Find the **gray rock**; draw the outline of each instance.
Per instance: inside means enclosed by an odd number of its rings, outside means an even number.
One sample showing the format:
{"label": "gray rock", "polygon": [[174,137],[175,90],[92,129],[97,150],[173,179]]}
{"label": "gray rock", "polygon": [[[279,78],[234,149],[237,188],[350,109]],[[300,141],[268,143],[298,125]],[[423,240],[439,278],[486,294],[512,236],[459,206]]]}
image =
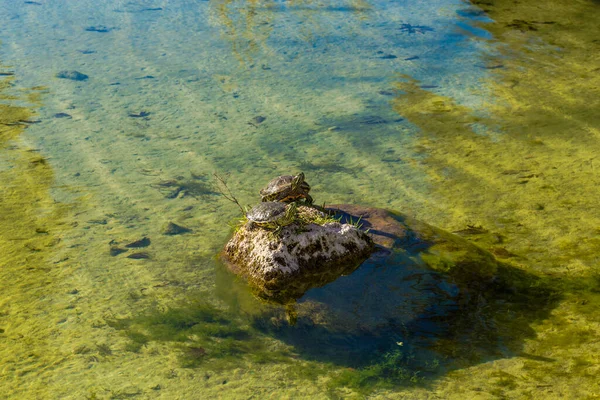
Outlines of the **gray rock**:
{"label": "gray rock", "polygon": [[82,73],[77,71],[70,71],[64,70],[66,71],[61,71],[56,74],[56,78],[67,79],[77,81],[84,81],[88,79],[88,75]]}
{"label": "gray rock", "polygon": [[245,277],[260,297],[282,302],[299,297],[309,288],[322,285],[335,279],[345,273],[349,273],[370,255],[373,248],[373,242],[366,233],[349,224],[343,224],[326,219],[326,215],[308,207],[300,206],[298,210],[301,220],[283,227],[279,235],[274,235],[272,230],[256,227],[246,224],[237,230],[224,249],[223,258],[228,268],[234,273]]}

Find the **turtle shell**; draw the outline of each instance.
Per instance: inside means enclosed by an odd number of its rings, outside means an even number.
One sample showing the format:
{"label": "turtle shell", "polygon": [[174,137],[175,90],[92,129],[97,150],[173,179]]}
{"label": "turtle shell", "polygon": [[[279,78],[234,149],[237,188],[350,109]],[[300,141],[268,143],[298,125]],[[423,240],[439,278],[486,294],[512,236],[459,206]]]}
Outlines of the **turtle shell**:
{"label": "turtle shell", "polygon": [[247,214],[247,219],[257,224],[274,222],[285,215],[287,206],[283,203],[277,202],[262,202],[251,209]]}
{"label": "turtle shell", "polygon": [[[279,201],[283,202],[292,201],[302,198],[309,198],[308,193],[310,190],[310,185],[304,181],[304,174],[300,173],[298,176],[288,175],[284,175],[277,177],[270,181],[266,187],[259,192],[263,201]],[[293,181],[299,177],[299,183],[294,189],[293,185]]]}

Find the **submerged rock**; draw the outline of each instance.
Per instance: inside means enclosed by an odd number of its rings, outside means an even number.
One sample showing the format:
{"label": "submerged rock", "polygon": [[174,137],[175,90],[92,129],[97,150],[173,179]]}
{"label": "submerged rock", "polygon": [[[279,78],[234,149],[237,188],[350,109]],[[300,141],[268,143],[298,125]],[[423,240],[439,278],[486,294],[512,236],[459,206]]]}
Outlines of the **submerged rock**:
{"label": "submerged rock", "polygon": [[[436,293],[436,298],[452,299],[455,304],[468,302],[472,289],[479,290],[493,283],[497,273],[498,263],[493,255],[460,237],[404,215],[383,209],[349,205],[336,205],[327,209],[329,216],[311,207],[302,206],[298,208],[299,221],[282,228],[280,235],[274,235],[273,231],[247,224],[238,229],[226,246],[222,255],[228,269],[246,279],[259,297],[283,304],[289,304],[302,297],[309,289],[321,287],[345,275],[349,275],[364,261],[369,258],[364,269],[381,266],[390,269],[394,278],[388,277],[381,284],[386,285],[395,280],[394,287],[406,287],[403,296],[431,300],[426,293],[415,293],[415,288],[423,286]],[[357,282],[356,292],[368,293],[381,285],[374,282],[367,287],[363,287],[366,280],[362,279]],[[380,295],[372,292],[368,299],[363,299],[365,306]],[[373,271],[370,277],[384,276],[381,271]],[[339,293],[342,298],[348,299],[354,297],[347,293]],[[389,289],[380,288],[382,293]]]}
{"label": "submerged rock", "polygon": [[77,81],[84,81],[88,79],[88,75],[82,73],[77,71],[68,71],[64,70],[66,71],[61,71],[56,74],[56,77],[62,79],[67,79]]}
{"label": "submerged rock", "polygon": [[358,221],[362,229],[368,230],[368,234],[376,244],[375,252],[348,276],[341,276],[322,287],[316,286],[309,290],[292,306],[289,298],[284,318],[292,325],[306,326],[321,326],[331,335],[340,334],[366,338],[370,341],[383,335],[389,338],[394,335],[406,338],[415,334],[428,337],[445,334],[450,322],[457,322],[456,314],[476,305],[486,291],[494,285],[499,264],[490,253],[457,236],[402,214],[382,209],[350,205],[337,205],[329,208],[341,222]]}
{"label": "submerged rock", "polygon": [[392,251],[399,251],[409,256],[416,263],[433,272],[446,275],[449,279],[463,287],[481,286],[492,282],[495,278],[499,264],[492,254],[480,248],[463,238],[430,225],[403,214],[383,209],[344,204],[330,206],[329,210],[341,217],[341,221],[352,220],[360,220],[363,229],[368,229],[371,237],[379,247],[379,254],[374,256],[385,257]]}
{"label": "submerged rock", "polygon": [[520,322],[516,333],[506,327],[506,317],[516,305],[507,305],[507,301],[520,301],[518,307],[532,303],[530,316],[537,318],[547,314],[553,298],[535,277],[499,262],[488,252],[460,237],[402,214],[382,209],[349,205],[337,205],[327,209],[343,222],[350,221],[366,230],[376,245],[369,258],[357,268],[353,265],[333,271],[326,282],[315,280],[312,287],[307,286],[309,279],[295,280],[293,275],[285,282],[290,292],[302,292],[293,286],[298,283],[305,292],[300,296],[285,298],[286,292],[280,290],[277,302],[257,300],[247,284],[224,268],[217,268],[217,291],[222,299],[247,318],[252,326],[291,345],[304,357],[356,368],[375,365],[389,367],[390,357],[402,357],[402,364],[414,371],[424,371],[442,360],[462,359],[466,362],[480,354],[501,355],[509,347],[518,348],[522,339],[534,334],[528,327]]}
{"label": "submerged rock", "polygon": [[349,224],[343,224],[335,221],[313,208],[300,206],[298,210],[299,217],[297,221],[282,228],[279,234],[275,236],[274,231],[247,224],[239,228],[225,247],[223,257],[228,268],[234,273],[245,277],[260,297],[282,302],[300,297],[309,288],[323,285],[354,269],[372,253],[373,242],[366,233]]}
{"label": "submerged rock", "polygon": [[162,228],[162,234],[171,236],[176,235],[188,233],[192,232],[192,230],[188,228],[178,225],[172,222],[170,222]]}

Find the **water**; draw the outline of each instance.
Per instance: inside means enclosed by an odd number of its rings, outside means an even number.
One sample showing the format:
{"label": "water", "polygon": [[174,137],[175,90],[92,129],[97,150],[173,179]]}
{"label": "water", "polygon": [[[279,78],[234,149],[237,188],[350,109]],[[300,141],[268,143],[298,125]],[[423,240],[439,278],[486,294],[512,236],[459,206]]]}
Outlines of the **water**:
{"label": "water", "polygon": [[[600,125],[598,86],[598,4],[588,0],[569,5],[549,0],[533,5],[453,1],[410,2],[372,1],[250,1],[20,2],[0,1],[0,132],[1,217],[0,248],[0,386],[6,398],[518,398],[593,398],[598,395],[599,274],[600,226],[598,160]],[[518,293],[497,299],[488,309],[468,310],[463,327],[427,346],[409,342],[375,357],[367,342],[354,338],[361,362],[316,356],[331,336],[316,344],[297,341],[299,333],[286,326],[279,308],[261,304],[222,272],[215,259],[240,211],[217,192],[212,173],[220,174],[243,205],[258,202],[258,190],[273,176],[304,170],[317,203],[355,203],[395,209],[452,232],[480,226],[486,233],[465,235],[523,274]],[[171,236],[163,233],[169,221],[187,227],[192,233]],[[77,71],[89,77],[79,81],[56,77],[62,71]],[[125,247],[145,237],[151,242],[144,247]],[[493,318],[495,329],[481,328]]]}

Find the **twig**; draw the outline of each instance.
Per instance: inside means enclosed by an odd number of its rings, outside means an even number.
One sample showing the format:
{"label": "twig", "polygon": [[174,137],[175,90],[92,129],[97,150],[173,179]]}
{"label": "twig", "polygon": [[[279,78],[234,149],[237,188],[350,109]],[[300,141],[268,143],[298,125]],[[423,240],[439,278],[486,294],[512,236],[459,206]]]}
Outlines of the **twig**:
{"label": "twig", "polygon": [[214,171],[213,176],[217,181],[217,191],[224,197],[228,200],[234,203],[238,206],[244,216],[246,213],[244,209],[226,184],[225,179],[215,172]]}

